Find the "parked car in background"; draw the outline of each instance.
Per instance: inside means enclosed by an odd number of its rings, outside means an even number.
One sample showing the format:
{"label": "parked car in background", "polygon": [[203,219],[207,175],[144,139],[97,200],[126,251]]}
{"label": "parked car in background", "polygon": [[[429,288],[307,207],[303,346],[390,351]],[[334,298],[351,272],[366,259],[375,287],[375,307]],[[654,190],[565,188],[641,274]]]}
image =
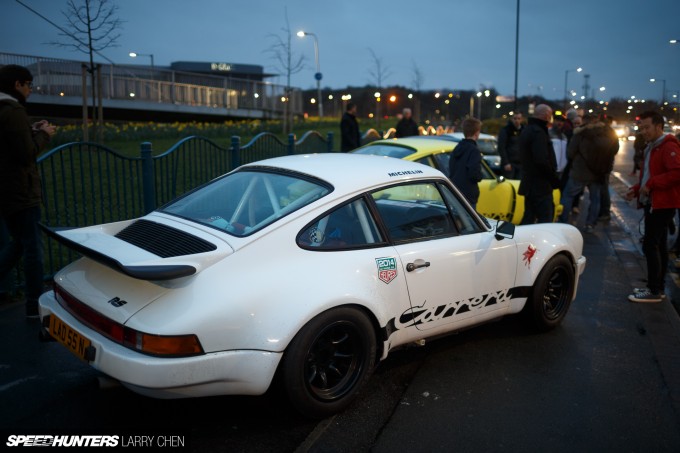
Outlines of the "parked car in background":
{"label": "parked car in background", "polygon": [[40,296],[40,311],[44,337],[55,339],[83,361],[138,393],[159,398],[264,394],[276,379],[294,407],[309,417],[325,417],[347,407],[369,377],[376,364],[396,348],[520,312],[537,330],[548,330],[562,322],[576,293],[585,264],[582,234],[572,225],[556,223],[519,226],[500,221],[492,224],[476,213],[440,171],[417,163],[373,156],[330,153],[287,156],[248,164],[193,190],[142,218],[76,229],[44,228],[49,235],[83,256],[54,275],[54,289]]}
{"label": "parked car in background", "polygon": [[[480,133],[477,143],[478,147],[482,153],[484,159],[492,170],[497,174],[502,174],[501,163],[501,157],[498,150],[498,146],[497,137],[489,134]],[[452,141],[459,142],[464,139],[464,134],[460,132],[455,132],[453,133],[447,133],[436,136],[427,136],[429,137],[452,140]]]}
{"label": "parked car in background", "polygon": [[[422,136],[397,139],[378,140],[351,151],[356,154],[371,154],[398,158],[421,163],[435,168],[448,176],[450,154],[458,142],[441,136]],[[482,160],[482,168],[483,180],[479,183],[480,195],[477,205],[477,211],[484,216],[492,219],[503,220],[516,224],[520,224],[524,211],[524,197],[518,194],[519,181],[506,179],[491,170],[486,160]],[[555,221],[562,211],[559,188],[552,191],[555,208]]]}

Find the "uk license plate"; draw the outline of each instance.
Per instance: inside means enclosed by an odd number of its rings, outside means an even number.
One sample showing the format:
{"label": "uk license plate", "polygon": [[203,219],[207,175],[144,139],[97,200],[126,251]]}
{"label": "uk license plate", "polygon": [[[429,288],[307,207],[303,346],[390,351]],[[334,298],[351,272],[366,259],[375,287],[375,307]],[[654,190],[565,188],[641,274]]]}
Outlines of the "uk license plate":
{"label": "uk license plate", "polygon": [[49,329],[50,335],[67,348],[83,361],[88,361],[86,358],[86,354],[91,345],[91,341],[87,338],[69,326],[53,314],[50,316]]}

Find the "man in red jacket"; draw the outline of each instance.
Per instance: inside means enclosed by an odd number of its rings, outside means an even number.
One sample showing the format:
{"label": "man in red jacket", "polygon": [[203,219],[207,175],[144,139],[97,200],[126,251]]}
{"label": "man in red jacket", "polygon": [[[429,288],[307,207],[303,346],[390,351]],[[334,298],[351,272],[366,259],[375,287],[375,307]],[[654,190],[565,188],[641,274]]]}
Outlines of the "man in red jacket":
{"label": "man in red jacket", "polygon": [[639,129],[647,145],[644,151],[644,159],[641,165],[640,181],[630,189],[626,196],[629,201],[637,196],[638,206],[644,209],[645,230],[643,240],[643,251],[646,257],[648,277],[647,288],[637,288],[628,297],[631,302],[659,302],[664,298],[665,277],[668,265],[667,235],[669,223],[680,206],[680,142],[671,134],[663,134],[664,118],[659,112],[647,111],[640,115]]}

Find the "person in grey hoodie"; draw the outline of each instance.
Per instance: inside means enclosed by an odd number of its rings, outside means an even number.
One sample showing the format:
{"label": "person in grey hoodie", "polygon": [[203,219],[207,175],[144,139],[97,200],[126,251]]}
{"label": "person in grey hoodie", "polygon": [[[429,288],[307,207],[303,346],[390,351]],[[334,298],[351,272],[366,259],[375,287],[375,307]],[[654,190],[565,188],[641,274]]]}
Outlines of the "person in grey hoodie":
{"label": "person in grey hoodie", "polygon": [[477,204],[480,192],[478,184],[482,179],[482,156],[476,142],[479,137],[481,130],[481,121],[475,118],[468,118],[463,121],[462,125],[463,133],[465,138],[453,149],[449,162],[449,178],[453,183],[461,192],[475,209]]}
{"label": "person in grey hoodie", "polygon": [[12,239],[0,249],[0,280],[7,276],[22,257],[25,277],[26,318],[38,318],[38,300],[43,288],[43,251],[39,227],[42,197],[41,181],[37,165],[37,156],[46,146],[56,129],[45,120],[31,124],[24,104],[31,93],[33,77],[26,67],[15,65],[6,65],[0,68],[0,214]]}

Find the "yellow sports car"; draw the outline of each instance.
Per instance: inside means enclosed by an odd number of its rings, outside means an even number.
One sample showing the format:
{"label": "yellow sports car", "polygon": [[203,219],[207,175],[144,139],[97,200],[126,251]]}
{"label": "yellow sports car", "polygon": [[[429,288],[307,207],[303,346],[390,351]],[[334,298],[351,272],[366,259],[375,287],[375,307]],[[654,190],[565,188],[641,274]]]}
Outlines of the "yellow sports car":
{"label": "yellow sports car", "polygon": [[[351,153],[362,154],[369,154],[393,157],[421,163],[437,169],[448,176],[450,154],[457,142],[419,137],[417,138],[409,138],[378,140],[356,149]],[[508,221],[514,224],[520,224],[524,211],[524,197],[518,194],[519,181],[506,179],[501,176],[497,176],[489,167],[486,162],[482,159],[482,169],[483,179],[479,182],[480,194],[477,204],[477,211],[484,216],[489,218]],[[556,188],[553,192],[553,199],[555,206],[555,220],[559,215],[563,208],[560,202],[560,190]]]}

